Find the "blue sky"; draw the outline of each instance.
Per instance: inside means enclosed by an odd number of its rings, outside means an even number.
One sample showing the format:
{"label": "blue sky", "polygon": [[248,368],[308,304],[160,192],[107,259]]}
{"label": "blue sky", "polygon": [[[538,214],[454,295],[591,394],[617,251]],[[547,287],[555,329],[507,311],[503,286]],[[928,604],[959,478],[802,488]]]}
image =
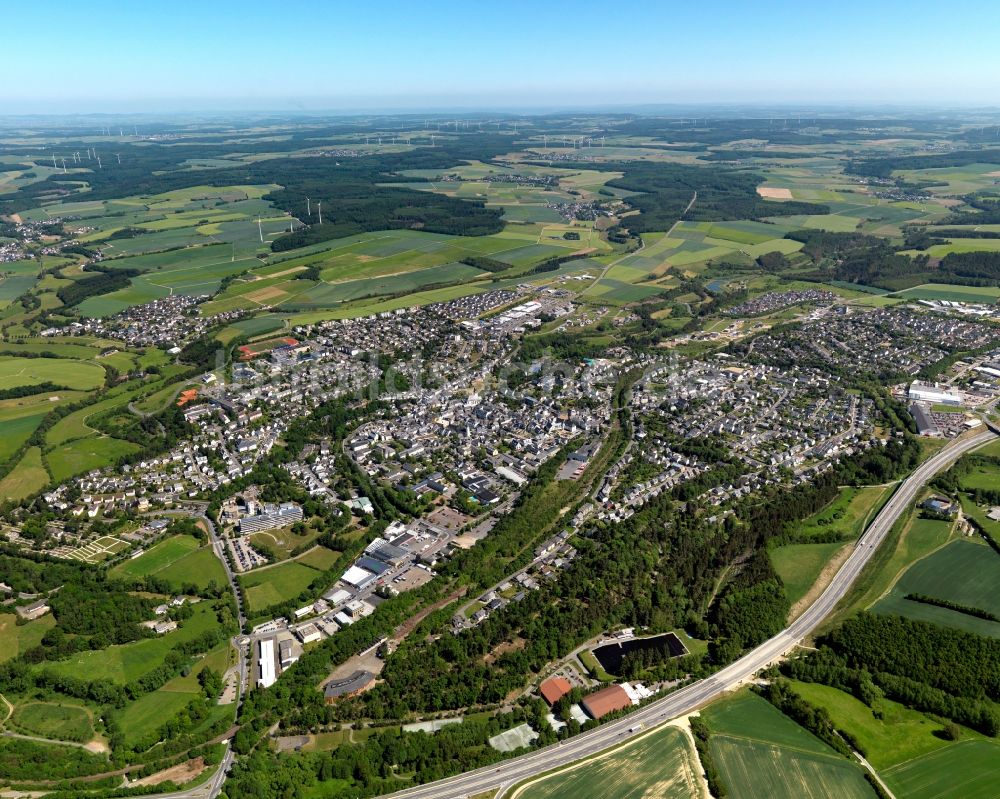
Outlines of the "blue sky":
{"label": "blue sky", "polygon": [[0,9],[4,37],[0,113],[257,109],[283,111],[430,108],[544,108],[653,103],[897,104],[1000,106],[1000,3],[877,0],[662,2],[471,0],[351,1],[168,0],[154,3],[143,0],[50,0],[44,4],[6,3]]}

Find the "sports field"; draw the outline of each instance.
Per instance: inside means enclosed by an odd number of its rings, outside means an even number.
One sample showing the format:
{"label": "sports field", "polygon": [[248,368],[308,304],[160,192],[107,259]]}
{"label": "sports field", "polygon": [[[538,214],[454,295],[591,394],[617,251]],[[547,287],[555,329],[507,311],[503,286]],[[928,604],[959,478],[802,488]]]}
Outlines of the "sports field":
{"label": "sports field", "polygon": [[646,797],[661,799],[687,799],[704,796],[700,779],[700,764],[687,735],[676,727],[664,727],[627,745],[527,785],[511,794],[515,799],[576,799],[587,795],[604,799],[638,799]]}
{"label": "sports field", "polygon": [[743,692],[734,697],[725,699],[708,707],[702,715],[712,732],[710,748],[729,795],[738,799],[800,799],[805,796],[820,799],[841,799],[845,797],[872,798],[875,793],[865,780],[860,766],[836,753],[821,741],[789,719],[765,700],[748,692]]}

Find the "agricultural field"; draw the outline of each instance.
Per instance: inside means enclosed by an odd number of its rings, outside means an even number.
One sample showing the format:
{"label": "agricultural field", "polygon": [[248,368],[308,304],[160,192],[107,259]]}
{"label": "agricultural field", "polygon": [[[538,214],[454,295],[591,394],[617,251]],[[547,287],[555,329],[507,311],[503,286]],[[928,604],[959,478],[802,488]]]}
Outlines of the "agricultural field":
{"label": "agricultural field", "polygon": [[51,358],[22,358],[7,356],[0,356],[0,390],[49,383],[74,390],[91,390],[104,384],[105,372],[101,367],[95,364],[75,360]]}
{"label": "agricultural field", "polygon": [[[943,300],[959,302],[994,304],[1000,300],[1000,287],[985,287],[965,286],[953,284],[939,284],[929,283],[896,292],[891,296],[909,300]],[[989,241],[978,238],[976,241]]]}
{"label": "agricultural field", "polygon": [[830,629],[853,612],[871,607],[889,592],[899,577],[910,565],[946,544],[951,537],[953,525],[949,522],[918,518],[916,512],[898,521],[876,555],[831,616],[824,622],[823,629]]}
{"label": "agricultural field", "polygon": [[[227,289],[201,308],[204,315],[237,309],[255,310],[266,307],[294,311],[334,308],[360,300],[389,295],[409,295],[431,286],[461,284],[491,275],[459,261],[468,256],[485,256],[511,264],[512,275],[519,268],[527,268],[549,257],[583,249],[610,249],[599,237],[576,241],[566,240],[562,235],[571,227],[563,225],[530,224],[493,235],[478,237],[452,236],[408,230],[388,230],[356,235],[272,257],[266,266],[256,266],[247,275],[232,282]],[[321,280],[304,279],[301,273],[308,268],[318,273]],[[496,286],[485,284],[479,289],[484,291]]]}
{"label": "agricultural field", "polygon": [[50,481],[50,476],[43,463],[41,449],[37,447],[30,447],[25,452],[18,464],[0,482],[0,497],[8,498],[16,501],[28,497],[44,488]]}
{"label": "agricultural field", "polygon": [[605,799],[637,799],[654,796],[660,799],[688,799],[705,796],[697,756],[688,736],[676,726],[663,727],[624,746],[523,786],[512,793],[512,799],[574,799],[585,796],[599,796]]}
{"label": "agricultural field", "polygon": [[117,565],[112,570],[112,575],[124,577],[142,577],[151,576],[167,581],[179,591],[184,585],[195,585],[200,590],[206,589],[211,581],[220,586],[226,583],[225,570],[210,547],[204,546],[193,536],[176,535],[159,542],[141,555]]}
{"label": "agricultural field", "polygon": [[906,599],[907,594],[920,594],[988,612],[1000,616],[1000,557],[983,542],[962,539],[952,541],[912,564],[898,579],[889,593],[872,607],[875,612],[900,615],[978,634],[1000,638],[1000,622],[991,621],[957,611]]}
{"label": "agricultural field", "polygon": [[834,799],[849,797],[875,797],[874,791],[865,780],[860,766],[840,755],[785,716],[765,700],[746,691],[711,705],[701,714],[712,732],[710,748],[729,795],[737,799],[757,799],[764,796],[774,799],[799,799],[804,796]]}
{"label": "agricultural field", "polygon": [[897,796],[909,799],[949,799],[956,796],[965,799],[991,799],[997,795],[996,765],[1000,756],[1000,747],[993,740],[972,740],[961,742],[920,758],[907,762],[888,770],[881,775]]}
{"label": "agricultural field", "polygon": [[239,579],[244,589],[248,608],[252,613],[298,596],[321,572],[295,561],[288,561],[275,566],[265,567],[240,576]]}

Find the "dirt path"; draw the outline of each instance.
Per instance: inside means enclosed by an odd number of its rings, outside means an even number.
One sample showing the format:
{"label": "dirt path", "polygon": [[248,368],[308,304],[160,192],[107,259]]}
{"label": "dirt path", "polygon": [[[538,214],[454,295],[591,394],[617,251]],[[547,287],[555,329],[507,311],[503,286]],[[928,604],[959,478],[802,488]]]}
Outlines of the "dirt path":
{"label": "dirt path", "polygon": [[150,786],[169,780],[179,785],[184,784],[199,776],[207,767],[203,758],[199,757],[160,771],[136,781],[129,783],[129,787]]}
{"label": "dirt path", "polygon": [[10,719],[13,714],[14,710],[14,706],[6,699],[7,698],[0,693],[0,700],[6,705],[7,709],[7,713],[5,717],[0,724],[6,723]]}
{"label": "dirt path", "polygon": [[390,640],[396,644],[402,642],[419,624],[424,619],[432,613],[439,609],[464,596],[468,590],[466,586],[454,591],[446,597],[422,610],[410,618],[394,630],[393,634],[390,636]]}
{"label": "dirt path", "polygon": [[824,567],[810,589],[792,607],[789,614],[788,621],[790,622],[796,618],[810,606],[823,592],[832,580],[854,548],[854,542],[848,542],[836,552],[834,556]]}

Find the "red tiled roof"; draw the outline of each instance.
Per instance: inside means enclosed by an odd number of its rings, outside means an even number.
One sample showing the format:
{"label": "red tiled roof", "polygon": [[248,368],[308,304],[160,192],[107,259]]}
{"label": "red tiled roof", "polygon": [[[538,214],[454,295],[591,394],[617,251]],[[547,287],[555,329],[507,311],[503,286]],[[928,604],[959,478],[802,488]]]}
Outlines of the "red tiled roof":
{"label": "red tiled roof", "polygon": [[612,685],[586,697],[582,701],[583,708],[592,718],[598,719],[609,713],[629,707],[631,703],[629,696],[620,685]]}
{"label": "red tiled roof", "polygon": [[543,699],[551,706],[557,702],[565,695],[570,692],[572,687],[567,679],[560,677],[555,677],[547,680],[541,683],[539,690]]}

